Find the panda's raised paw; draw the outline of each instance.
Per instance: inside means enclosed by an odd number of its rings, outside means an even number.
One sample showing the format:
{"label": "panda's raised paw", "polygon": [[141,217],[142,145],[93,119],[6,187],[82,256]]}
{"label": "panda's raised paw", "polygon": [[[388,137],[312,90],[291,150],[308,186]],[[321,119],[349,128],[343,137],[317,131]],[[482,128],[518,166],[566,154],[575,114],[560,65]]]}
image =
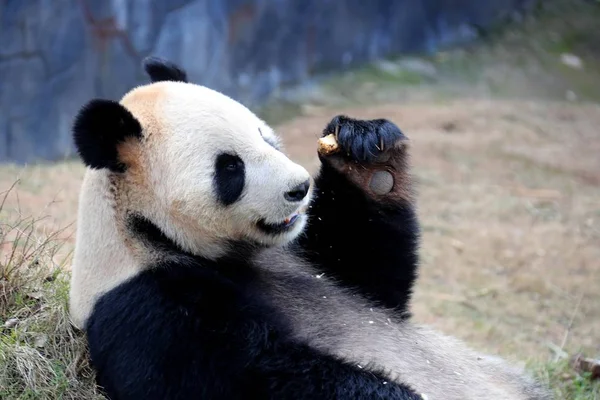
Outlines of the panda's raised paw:
{"label": "panda's raised paw", "polygon": [[407,200],[411,198],[410,179],[408,172],[407,154],[405,145],[408,140],[396,125],[386,119],[368,120],[359,120],[350,118],[346,116],[337,116],[330,121],[319,141],[318,152],[324,163],[345,175],[355,184],[371,196],[395,200]]}
{"label": "panda's raised paw", "polygon": [[385,162],[391,152],[401,146],[408,139],[395,124],[385,119],[365,120],[360,120],[341,115],[333,118],[323,132],[323,138],[320,144],[320,153],[325,156],[337,153],[351,160],[365,164],[380,162]]}

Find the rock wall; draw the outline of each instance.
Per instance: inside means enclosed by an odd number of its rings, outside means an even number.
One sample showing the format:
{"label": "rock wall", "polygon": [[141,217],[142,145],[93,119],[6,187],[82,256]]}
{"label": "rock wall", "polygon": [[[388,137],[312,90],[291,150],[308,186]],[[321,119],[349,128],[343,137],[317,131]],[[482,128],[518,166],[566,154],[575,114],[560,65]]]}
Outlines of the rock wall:
{"label": "rock wall", "polygon": [[329,71],[404,52],[435,52],[439,47],[472,39],[479,28],[485,28],[498,18],[523,6],[526,0],[170,0],[0,0],[0,160],[22,163],[40,160],[56,160],[73,154],[70,132],[73,117],[79,107],[95,96],[117,100],[134,85],[147,82],[140,66],[142,58],[151,54],[166,57],[183,65],[188,71],[191,80],[221,91],[251,106],[264,99],[281,85],[301,83],[321,71]]}

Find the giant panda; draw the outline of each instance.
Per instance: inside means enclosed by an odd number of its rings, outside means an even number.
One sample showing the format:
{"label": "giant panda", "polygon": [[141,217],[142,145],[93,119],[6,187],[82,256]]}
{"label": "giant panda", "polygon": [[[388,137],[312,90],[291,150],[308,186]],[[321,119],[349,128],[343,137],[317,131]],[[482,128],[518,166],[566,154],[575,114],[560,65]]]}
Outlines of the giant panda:
{"label": "giant panda", "polygon": [[173,63],[152,57],[143,62],[151,83],[133,89],[118,102],[96,98],[81,108],[73,124],[74,144],[87,168],[80,195],[70,297],[70,312],[74,324],[85,331],[98,384],[109,399],[430,399],[484,399],[539,400],[552,398],[544,387],[520,370],[495,357],[477,353],[458,341],[412,322],[408,303],[417,272],[419,232],[410,180],[407,139],[394,123],[386,120],[359,120],[344,116],[335,116],[323,131],[323,137],[334,133],[340,150],[333,154],[318,153],[322,165],[315,178],[287,157],[274,130],[243,105],[214,90],[188,82],[186,71]]}

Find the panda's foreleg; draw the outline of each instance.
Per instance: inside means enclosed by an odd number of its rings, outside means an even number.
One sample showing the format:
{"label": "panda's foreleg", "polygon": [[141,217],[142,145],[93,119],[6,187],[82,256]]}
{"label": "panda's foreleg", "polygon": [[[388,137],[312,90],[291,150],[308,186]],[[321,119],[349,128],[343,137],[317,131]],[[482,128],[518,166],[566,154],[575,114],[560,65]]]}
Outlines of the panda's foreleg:
{"label": "panda's foreleg", "polygon": [[371,369],[354,365],[319,352],[307,346],[288,342],[287,345],[276,344],[263,354],[257,365],[257,382],[264,382],[265,396],[260,398],[277,399],[338,399],[342,400],[379,399],[420,400],[424,398],[407,386],[403,384],[392,382],[382,374]]}
{"label": "panda's foreleg", "polygon": [[297,244],[306,258],[324,273],[334,277],[343,284],[356,290],[367,298],[383,306],[393,308],[402,315],[407,315],[407,309],[418,266],[419,225],[414,207],[408,161],[407,139],[396,125],[386,120],[355,120],[341,115],[332,120],[324,131],[323,136],[334,135],[338,151],[327,154],[319,153],[322,164],[315,181],[314,197],[309,210],[309,221],[305,232],[299,239]]}

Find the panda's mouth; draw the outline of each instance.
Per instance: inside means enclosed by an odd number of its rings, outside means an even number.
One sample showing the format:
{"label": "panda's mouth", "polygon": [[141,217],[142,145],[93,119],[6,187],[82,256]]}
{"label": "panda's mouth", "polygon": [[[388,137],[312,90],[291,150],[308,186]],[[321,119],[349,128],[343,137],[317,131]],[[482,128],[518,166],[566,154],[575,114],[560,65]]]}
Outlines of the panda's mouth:
{"label": "panda's mouth", "polygon": [[296,223],[300,218],[300,213],[296,213],[288,217],[283,222],[274,224],[268,223],[263,219],[259,220],[257,224],[258,228],[264,232],[273,235],[283,233],[288,231],[292,229]]}

